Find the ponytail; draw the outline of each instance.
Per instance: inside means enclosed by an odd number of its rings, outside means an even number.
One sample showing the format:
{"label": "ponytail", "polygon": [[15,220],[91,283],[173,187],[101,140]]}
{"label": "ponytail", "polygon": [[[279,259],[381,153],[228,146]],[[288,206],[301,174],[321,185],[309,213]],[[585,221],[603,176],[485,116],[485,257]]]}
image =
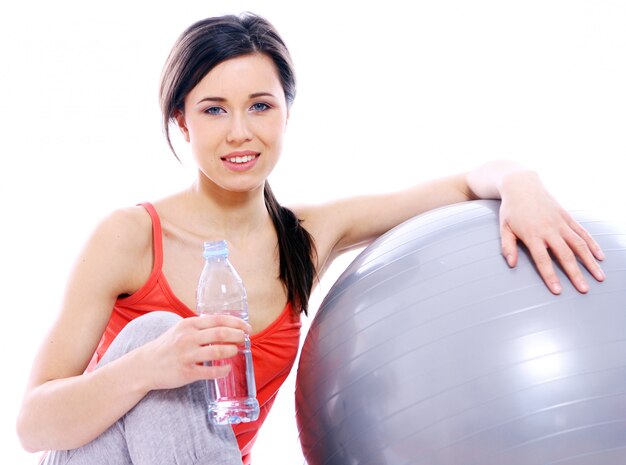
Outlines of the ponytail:
{"label": "ponytail", "polygon": [[288,291],[288,299],[296,312],[302,312],[308,314],[308,301],[310,296],[315,275],[315,267],[313,261],[313,256],[315,249],[312,238],[292,211],[280,205],[274,195],[267,180],[264,187],[265,204],[273,223],[278,237],[279,257],[279,276]]}

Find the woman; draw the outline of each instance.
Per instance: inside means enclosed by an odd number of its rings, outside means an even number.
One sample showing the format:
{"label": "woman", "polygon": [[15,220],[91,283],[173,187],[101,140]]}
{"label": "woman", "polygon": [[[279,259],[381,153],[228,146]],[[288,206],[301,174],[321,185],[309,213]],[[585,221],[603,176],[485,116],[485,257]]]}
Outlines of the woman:
{"label": "woman", "polygon": [[[26,450],[52,450],[45,463],[236,463],[250,463],[250,449],[278,389],[291,369],[298,347],[301,312],[307,311],[307,301],[315,282],[340,253],[364,245],[406,219],[436,207],[477,198],[501,198],[502,253],[510,266],[516,266],[518,238],[528,247],[544,281],[555,295],[562,291],[549,254],[553,254],[579,292],[588,291],[576,258],[600,281],[605,277],[595,259],[602,260],[600,247],[547,193],[537,175],[508,162],[495,162],[476,169],[389,194],[346,199],[321,205],[281,208],[266,181],[278,161],[295,91],[295,79],[288,51],[273,27],[262,18],[248,14],[207,19],[189,27],[176,43],[162,72],[161,103],[168,144],[170,123],[175,123],[189,144],[197,166],[198,177],[190,188],[158,201],[116,211],[102,222],[86,245],[69,280],[61,312],[36,357],[18,421],[18,432]],[[258,422],[230,427],[214,427],[207,422],[204,380],[221,376],[216,368],[201,363],[232,356],[247,332],[251,335],[261,414]],[[202,265],[202,242],[227,238],[232,260],[247,287],[250,312],[249,324],[231,316],[195,316],[195,291]]]}

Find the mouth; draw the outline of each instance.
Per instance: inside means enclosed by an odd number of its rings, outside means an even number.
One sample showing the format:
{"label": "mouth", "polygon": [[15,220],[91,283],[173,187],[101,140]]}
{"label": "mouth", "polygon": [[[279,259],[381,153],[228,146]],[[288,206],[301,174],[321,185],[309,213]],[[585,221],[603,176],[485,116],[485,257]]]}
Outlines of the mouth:
{"label": "mouth", "polygon": [[226,157],[222,158],[222,160],[227,161],[231,163],[241,164],[249,162],[255,159],[259,155],[246,155],[244,156],[236,156]]}
{"label": "mouth", "polygon": [[260,156],[260,153],[256,152],[248,151],[243,152],[235,152],[220,158],[228,168],[235,171],[243,171],[249,169],[253,167]]}

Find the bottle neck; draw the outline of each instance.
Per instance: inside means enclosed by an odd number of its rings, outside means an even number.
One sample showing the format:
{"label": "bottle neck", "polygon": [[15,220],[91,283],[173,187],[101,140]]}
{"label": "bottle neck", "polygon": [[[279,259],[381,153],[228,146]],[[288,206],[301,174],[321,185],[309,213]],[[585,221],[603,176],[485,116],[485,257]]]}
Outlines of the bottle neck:
{"label": "bottle neck", "polygon": [[203,254],[206,260],[213,257],[228,258],[228,248],[227,243],[224,239],[220,241],[210,241],[204,242],[204,250]]}

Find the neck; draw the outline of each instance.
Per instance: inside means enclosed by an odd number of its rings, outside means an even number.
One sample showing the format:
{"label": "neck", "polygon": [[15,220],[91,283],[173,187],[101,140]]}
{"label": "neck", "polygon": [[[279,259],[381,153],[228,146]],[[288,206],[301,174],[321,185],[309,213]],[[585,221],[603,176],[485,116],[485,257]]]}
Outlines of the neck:
{"label": "neck", "polygon": [[226,237],[246,237],[257,232],[271,221],[265,205],[263,185],[251,191],[241,192],[229,192],[214,186],[209,186],[197,180],[186,193],[190,211],[187,212],[193,220],[199,230],[210,230]]}

